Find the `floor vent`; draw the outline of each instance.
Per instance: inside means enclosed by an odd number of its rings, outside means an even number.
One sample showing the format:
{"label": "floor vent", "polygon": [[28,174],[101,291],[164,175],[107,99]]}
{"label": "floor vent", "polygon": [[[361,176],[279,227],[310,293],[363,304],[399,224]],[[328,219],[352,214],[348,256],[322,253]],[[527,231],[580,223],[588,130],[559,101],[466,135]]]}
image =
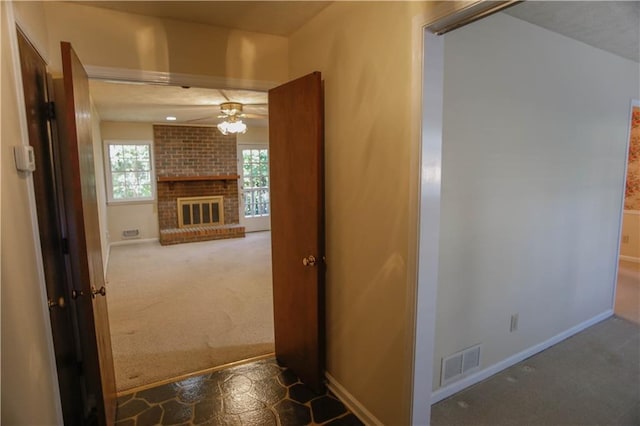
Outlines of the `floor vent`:
{"label": "floor vent", "polygon": [[442,359],[441,376],[441,386],[447,385],[463,377],[463,376],[476,370],[480,367],[480,345],[476,345]]}

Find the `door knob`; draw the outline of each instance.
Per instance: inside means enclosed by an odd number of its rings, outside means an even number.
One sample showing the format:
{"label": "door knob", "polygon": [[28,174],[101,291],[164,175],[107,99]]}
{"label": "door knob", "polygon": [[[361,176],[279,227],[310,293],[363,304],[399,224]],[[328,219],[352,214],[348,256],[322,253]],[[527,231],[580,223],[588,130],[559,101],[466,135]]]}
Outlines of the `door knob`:
{"label": "door knob", "polygon": [[64,297],[63,298],[62,296],[57,299],[58,300],[48,299],[48,306],[50,309],[57,306],[57,307],[64,308],[65,308],[66,304]]}
{"label": "door knob", "polygon": [[98,294],[104,296],[106,296],[106,289],[103,285],[99,290],[94,289],[96,288],[92,286],[91,289],[92,298],[95,298]]}
{"label": "door knob", "polygon": [[315,266],[317,262],[316,258],[312,255],[310,255],[308,256],[303,258],[302,262],[304,266]]}

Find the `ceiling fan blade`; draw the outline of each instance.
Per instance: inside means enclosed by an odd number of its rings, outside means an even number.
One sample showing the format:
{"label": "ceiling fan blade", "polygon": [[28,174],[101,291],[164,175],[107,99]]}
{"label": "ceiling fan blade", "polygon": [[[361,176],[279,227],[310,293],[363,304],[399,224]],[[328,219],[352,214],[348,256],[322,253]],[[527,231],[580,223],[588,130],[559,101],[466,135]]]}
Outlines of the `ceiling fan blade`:
{"label": "ceiling fan blade", "polygon": [[254,119],[268,119],[268,114],[259,114],[245,113],[244,116],[245,118]]}
{"label": "ceiling fan blade", "polygon": [[214,124],[218,122],[220,120],[219,119],[213,116],[204,116],[206,117],[202,117],[193,119],[186,120],[183,122],[190,123],[195,123],[203,121],[210,121],[214,122]]}

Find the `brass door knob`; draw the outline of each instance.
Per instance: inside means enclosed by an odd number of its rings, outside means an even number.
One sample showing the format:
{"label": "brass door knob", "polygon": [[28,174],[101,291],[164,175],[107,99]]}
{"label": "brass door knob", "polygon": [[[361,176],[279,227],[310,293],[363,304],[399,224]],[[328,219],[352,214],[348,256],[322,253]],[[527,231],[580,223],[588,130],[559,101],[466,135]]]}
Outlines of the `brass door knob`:
{"label": "brass door knob", "polygon": [[312,255],[310,255],[308,256],[303,258],[302,262],[304,266],[315,266],[317,262],[316,258]]}
{"label": "brass door knob", "polygon": [[106,289],[103,285],[99,290],[94,289],[96,288],[92,286],[91,290],[92,296],[92,298],[95,298],[98,294],[104,296],[106,296]]}
{"label": "brass door knob", "polygon": [[66,304],[64,297],[63,298],[62,296],[57,299],[58,300],[48,299],[48,306],[50,309],[57,306],[57,307],[64,308],[65,308]]}

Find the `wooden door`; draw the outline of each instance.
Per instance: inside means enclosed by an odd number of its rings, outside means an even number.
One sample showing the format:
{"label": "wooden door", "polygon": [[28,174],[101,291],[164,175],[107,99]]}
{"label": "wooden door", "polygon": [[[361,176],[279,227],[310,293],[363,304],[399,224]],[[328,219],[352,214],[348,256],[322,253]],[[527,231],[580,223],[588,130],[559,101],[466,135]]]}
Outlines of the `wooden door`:
{"label": "wooden door", "polygon": [[321,73],[315,72],[269,91],[269,129],[271,196],[272,253],[275,340],[276,357],[282,363],[293,370],[305,384],[318,391],[322,390],[325,354],[324,339],[324,236],[323,93]]}
{"label": "wooden door", "polygon": [[95,410],[99,424],[113,424],[115,420],[116,399],[115,390],[115,380],[108,320],[97,205],[92,137],[91,107],[89,93],[88,77],[80,61],[69,43],[63,42],[61,47],[63,70],[63,78],[55,82],[55,98],[60,150],[60,159],[69,255],[73,287],[78,314],[78,323],[83,356],[83,368],[90,394],[95,401]]}
{"label": "wooden door", "polygon": [[79,345],[75,337],[75,316],[67,283],[68,277],[63,250],[64,232],[62,228],[62,214],[58,190],[59,179],[54,166],[54,147],[51,130],[48,103],[48,77],[45,63],[36,50],[22,33],[18,30],[18,42],[30,145],[33,147],[36,166],[33,176],[41,249],[49,308],[50,318],[63,416],[65,424],[81,424],[84,420],[83,401],[87,401],[87,395],[83,392],[82,377],[78,373]]}

